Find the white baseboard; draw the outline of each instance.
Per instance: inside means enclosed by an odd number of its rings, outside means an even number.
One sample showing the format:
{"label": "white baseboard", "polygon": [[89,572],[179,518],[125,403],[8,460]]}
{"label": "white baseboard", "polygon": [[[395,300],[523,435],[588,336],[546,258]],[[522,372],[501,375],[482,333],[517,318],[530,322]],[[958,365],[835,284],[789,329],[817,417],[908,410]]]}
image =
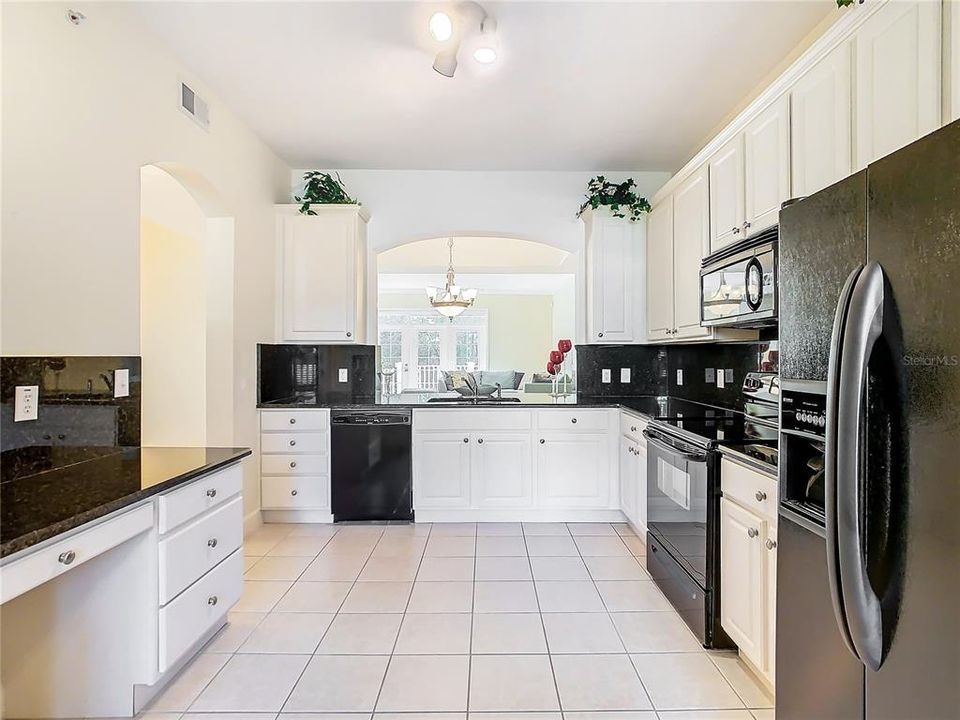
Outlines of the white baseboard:
{"label": "white baseboard", "polygon": [[321,510],[261,510],[260,514],[264,523],[333,523],[333,515],[329,511]]}
{"label": "white baseboard", "polygon": [[602,509],[542,509],[457,509],[416,510],[415,515],[418,522],[442,523],[447,522],[618,522],[626,522],[626,518],[620,510]]}

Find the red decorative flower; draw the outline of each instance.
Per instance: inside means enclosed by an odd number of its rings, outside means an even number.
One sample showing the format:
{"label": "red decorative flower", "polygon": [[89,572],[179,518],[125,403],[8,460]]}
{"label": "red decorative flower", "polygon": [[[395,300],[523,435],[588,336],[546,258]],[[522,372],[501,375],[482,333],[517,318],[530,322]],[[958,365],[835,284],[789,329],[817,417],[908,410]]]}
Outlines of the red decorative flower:
{"label": "red decorative flower", "polygon": [[567,339],[561,339],[558,343],[558,348],[561,352],[566,353],[570,352],[573,346],[571,340]]}
{"label": "red decorative flower", "polygon": [[559,364],[563,362],[564,356],[563,352],[556,350],[552,350],[549,355],[550,361],[555,364]]}

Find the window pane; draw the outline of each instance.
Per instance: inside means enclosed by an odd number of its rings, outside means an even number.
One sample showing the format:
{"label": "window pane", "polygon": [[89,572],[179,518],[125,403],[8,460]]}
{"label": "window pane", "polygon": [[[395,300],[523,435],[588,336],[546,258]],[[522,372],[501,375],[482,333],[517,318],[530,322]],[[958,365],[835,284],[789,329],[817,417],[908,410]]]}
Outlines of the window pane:
{"label": "window pane", "polygon": [[381,368],[391,368],[395,367],[397,363],[401,362],[402,342],[402,333],[398,330],[380,331],[381,361]]}
{"label": "window pane", "polygon": [[479,333],[475,330],[458,330],[456,334],[456,365],[458,369],[467,370],[476,370],[479,366]]}

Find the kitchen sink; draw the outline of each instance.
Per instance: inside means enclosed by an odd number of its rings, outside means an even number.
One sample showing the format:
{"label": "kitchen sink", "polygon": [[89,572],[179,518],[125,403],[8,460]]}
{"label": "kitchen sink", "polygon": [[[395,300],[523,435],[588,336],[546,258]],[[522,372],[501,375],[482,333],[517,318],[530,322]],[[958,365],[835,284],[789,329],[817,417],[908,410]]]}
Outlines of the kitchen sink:
{"label": "kitchen sink", "polygon": [[428,403],[445,403],[469,405],[492,404],[519,403],[523,401],[518,397],[512,397],[498,398],[490,396],[479,396],[471,397],[466,396],[462,397],[434,397],[427,400]]}

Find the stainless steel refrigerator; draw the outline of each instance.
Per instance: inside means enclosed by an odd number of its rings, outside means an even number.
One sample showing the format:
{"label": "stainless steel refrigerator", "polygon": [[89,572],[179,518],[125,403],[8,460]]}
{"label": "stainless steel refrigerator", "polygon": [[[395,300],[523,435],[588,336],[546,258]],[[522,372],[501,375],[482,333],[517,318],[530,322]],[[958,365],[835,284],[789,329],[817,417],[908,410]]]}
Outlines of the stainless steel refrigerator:
{"label": "stainless steel refrigerator", "polygon": [[776,719],[906,720],[960,718],[960,122],[956,122],[867,167],[864,171],[782,209],[780,233],[780,308],[781,430],[777,588]]}

